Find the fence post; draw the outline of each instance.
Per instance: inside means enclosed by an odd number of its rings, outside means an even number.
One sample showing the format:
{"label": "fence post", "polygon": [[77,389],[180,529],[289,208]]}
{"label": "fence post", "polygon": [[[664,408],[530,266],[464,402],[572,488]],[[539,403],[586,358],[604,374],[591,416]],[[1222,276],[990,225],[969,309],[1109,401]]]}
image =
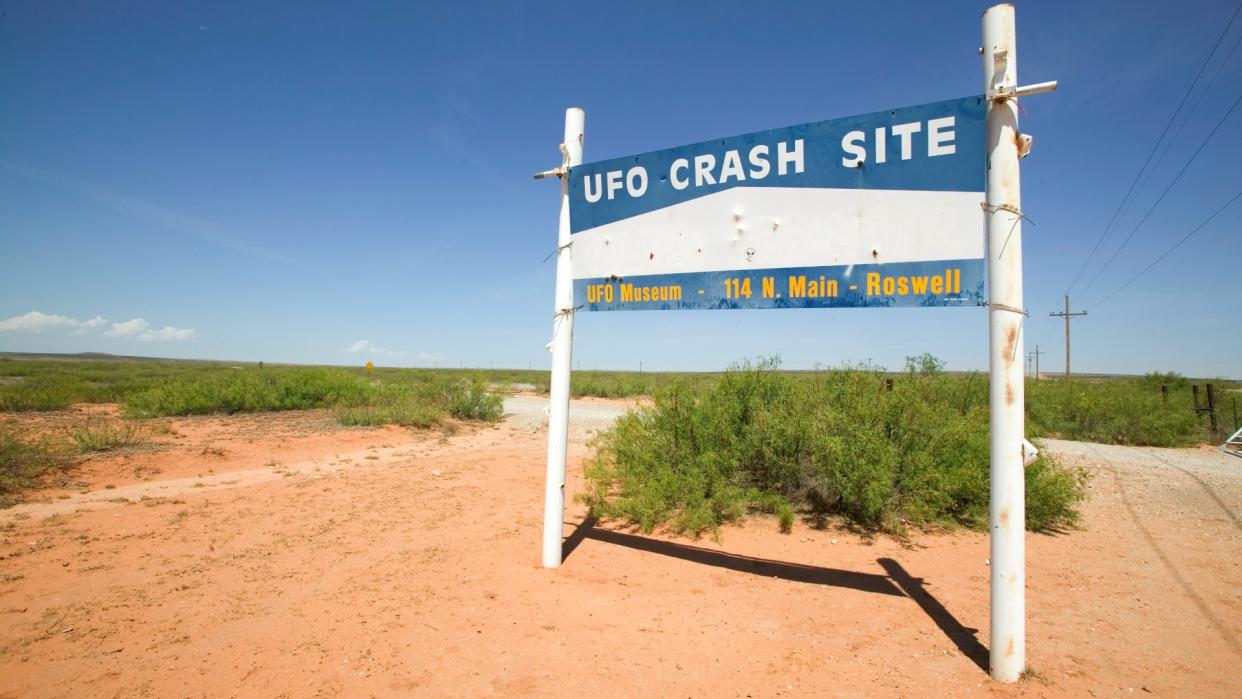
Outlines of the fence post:
{"label": "fence post", "polygon": [[1218,423],[1216,411],[1215,394],[1213,384],[1205,383],[1206,389],[1207,410],[1212,434],[1215,436],[1218,431]]}
{"label": "fence post", "polygon": [[1018,109],[1014,96],[1018,85],[1015,14],[1013,5],[1003,4],[987,8],[982,18],[984,88],[988,102],[985,128],[987,245],[989,305],[990,413],[990,518],[991,541],[990,614],[990,676],[1001,682],[1016,682],[1025,668],[1025,486],[1023,456],[1024,426],[1024,382],[1019,357],[1023,356],[1023,326],[1022,225],[1020,187]]}
{"label": "fence post", "polygon": [[574,309],[569,201],[569,168],[582,164],[584,112],[581,108],[568,108],[565,115],[561,185],[561,204],[559,220],[553,337],[551,344],[552,357],[543,532],[542,565],[547,568],[558,568],[562,561],[562,545],[568,426],[569,395],[572,361],[572,340]]}

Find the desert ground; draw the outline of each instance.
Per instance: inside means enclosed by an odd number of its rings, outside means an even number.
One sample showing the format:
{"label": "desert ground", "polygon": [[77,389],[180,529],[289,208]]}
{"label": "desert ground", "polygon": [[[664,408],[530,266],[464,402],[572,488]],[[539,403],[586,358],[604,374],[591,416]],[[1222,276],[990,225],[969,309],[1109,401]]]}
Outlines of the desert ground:
{"label": "desert ground", "polygon": [[[86,460],[65,484],[0,513],[0,697],[263,697],[376,696],[823,697],[934,696],[1237,697],[1242,687],[1242,460],[1208,449],[1131,448],[1049,440],[1044,447],[1093,473],[1081,531],[1028,536],[1028,675],[1016,685],[999,685],[988,678],[988,539],[975,532],[917,533],[903,541],[826,522],[800,521],[784,536],[771,518],[756,518],[703,539],[634,532],[621,523],[588,521],[584,506],[570,502],[565,519],[565,565],[554,571],[538,566],[545,451],[541,397],[514,396],[499,426],[453,425],[437,430],[339,427],[325,411],[172,419],[150,445]],[[568,494],[580,492],[590,436],[627,408],[621,401],[573,401]],[[49,429],[114,408],[82,405],[65,414],[2,416]]]}

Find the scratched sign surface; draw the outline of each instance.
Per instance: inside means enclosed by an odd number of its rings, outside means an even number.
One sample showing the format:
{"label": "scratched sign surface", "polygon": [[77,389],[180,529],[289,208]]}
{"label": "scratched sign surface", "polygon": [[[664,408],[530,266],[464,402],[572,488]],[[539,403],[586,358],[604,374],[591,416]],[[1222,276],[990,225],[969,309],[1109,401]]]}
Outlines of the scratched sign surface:
{"label": "scratched sign surface", "polygon": [[970,97],[748,134],[574,167],[568,172],[575,300],[584,311],[974,305],[983,299],[984,98]]}

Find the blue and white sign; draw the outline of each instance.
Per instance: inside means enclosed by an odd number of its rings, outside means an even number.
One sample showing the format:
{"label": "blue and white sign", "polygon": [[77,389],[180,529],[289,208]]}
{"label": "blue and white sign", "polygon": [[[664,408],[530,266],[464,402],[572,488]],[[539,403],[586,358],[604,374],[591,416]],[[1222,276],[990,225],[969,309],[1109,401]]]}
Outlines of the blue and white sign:
{"label": "blue and white sign", "polygon": [[984,120],[987,102],[978,96],[754,133],[573,167],[568,174],[575,299],[584,311],[637,310],[977,305],[984,299]]}

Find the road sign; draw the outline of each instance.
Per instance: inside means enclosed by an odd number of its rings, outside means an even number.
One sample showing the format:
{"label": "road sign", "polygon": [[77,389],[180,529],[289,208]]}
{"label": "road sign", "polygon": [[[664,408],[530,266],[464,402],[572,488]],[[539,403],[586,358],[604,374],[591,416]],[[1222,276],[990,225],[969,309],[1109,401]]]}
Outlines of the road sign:
{"label": "road sign", "polygon": [[990,674],[1001,682],[1016,682],[1025,670],[1025,530],[1024,469],[1036,454],[1024,435],[1024,387],[1020,360],[1023,351],[1022,220],[1019,159],[1028,155],[1032,138],[1019,132],[1017,98],[1056,90],[1056,81],[1018,86],[1014,6],[1003,2],[986,10],[982,17],[984,95],[775,130],[583,165],[584,113],[579,107],[566,110],[561,166],[535,174],[536,179],[558,176],[561,184],[552,351],[542,562],[548,569],[561,566],[573,322],[576,311],[811,307],[984,305],[984,234],[987,238],[990,459]]}
{"label": "road sign", "polygon": [[984,151],[985,98],[977,96],[765,131],[570,167],[568,185],[573,254],[574,297],[585,311],[639,310],[976,305],[984,302]]}

